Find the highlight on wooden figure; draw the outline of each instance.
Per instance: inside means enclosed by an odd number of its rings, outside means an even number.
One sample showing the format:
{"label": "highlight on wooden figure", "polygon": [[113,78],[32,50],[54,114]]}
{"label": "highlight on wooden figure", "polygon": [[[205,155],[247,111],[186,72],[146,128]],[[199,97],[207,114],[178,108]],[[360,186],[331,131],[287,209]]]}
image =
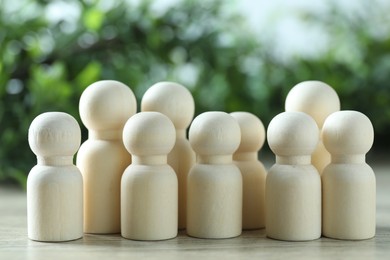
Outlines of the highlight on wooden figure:
{"label": "highlight on wooden figure", "polygon": [[179,229],[184,229],[186,226],[186,210],[187,176],[196,159],[194,151],[192,149],[186,136],[186,131],[192,120],[194,115],[195,107],[194,100],[189,90],[180,84],[173,82],[159,82],[150,87],[145,93],[141,102],[141,111],[154,111],[159,112],[167,116],[174,124],[176,131],[176,140],[175,145],[172,150],[168,155],[168,163],[175,171],[178,179],[179,187]]}
{"label": "highlight on wooden figure", "polygon": [[323,235],[327,237],[339,239],[354,240],[368,239],[375,236],[376,216],[376,182],[374,173],[371,167],[365,162],[365,156],[372,146],[374,139],[374,129],[368,117],[361,113],[356,111],[341,111],[332,114],[326,120],[323,127],[322,134],[323,141],[326,148],[331,153],[331,163],[325,168],[322,176],[323,194]]}
{"label": "highlight on wooden figure", "polygon": [[276,162],[269,171],[266,180],[266,233],[268,237],[280,240],[295,241],[304,241],[318,239],[321,235],[321,180],[317,170],[311,163],[311,155],[317,147],[319,132],[316,122],[308,115],[302,112],[283,112],[273,118],[268,127],[267,132],[267,137],[268,143],[271,149],[276,156]]}
{"label": "highlight on wooden figure", "polygon": [[71,116],[65,113],[59,112],[47,112],[36,117],[31,123],[28,134],[28,139],[31,150],[37,155],[37,165],[32,168],[28,176],[27,185],[27,203],[28,237],[33,240],[51,242],[58,242],[78,239],[83,236],[83,182],[81,174],[79,170],[73,163],[73,157],[80,145],[81,139],[81,130],[76,120]]}
{"label": "highlight on wooden figure", "polygon": [[240,145],[233,155],[233,163],[240,169],[243,180],[243,204],[242,227],[244,229],[257,229],[265,227],[265,193],[266,171],[263,164],[258,159],[258,153],[265,141],[265,129],[263,124],[259,118],[252,114],[247,112],[236,112],[229,114],[236,119],[240,127],[241,137]]}
{"label": "highlight on wooden figure", "polygon": [[242,226],[242,178],[239,168],[233,164],[232,156],[239,146],[241,137],[240,134],[240,128],[236,120],[230,115],[224,112],[205,112],[196,117],[190,126],[189,135],[189,140],[192,147],[197,155],[197,162],[192,168],[188,176],[187,199],[187,234],[194,237],[203,238],[226,238],[235,237],[241,234]]}
{"label": "highlight on wooden figure", "polygon": [[98,233],[103,234],[120,232],[120,183],[123,172],[131,162],[131,157],[126,150],[122,141],[122,132],[124,125],[129,118],[136,113],[136,99],[131,89],[121,82],[110,80],[106,80],[93,83],[85,89],[81,96],[79,106],[81,120],[88,129],[89,134],[88,139],[81,146],[77,156],[77,165],[80,169],[84,180],[84,232],[89,233]]}
{"label": "highlight on wooden figure", "polygon": [[167,155],[172,150],[176,138],[174,125],[169,118],[158,112],[140,112],[129,119],[124,127],[123,136],[123,141],[126,148],[133,156],[132,164],[126,169],[122,177],[121,186],[121,235],[125,238],[137,240],[161,240],[173,238],[177,236],[178,228],[178,184],[177,177],[172,167],[167,164]]}
{"label": "highlight on wooden figure", "polygon": [[[285,111],[298,111],[303,112],[311,116],[316,122],[320,131],[326,118],[333,113],[340,110],[340,101],[336,92],[332,87],[325,83],[320,81],[304,81],[292,87],[287,96],[285,102]],[[330,154],[328,153],[323,145],[321,138],[316,149],[312,155],[312,163],[317,169],[321,175],[325,166],[330,163]]]}

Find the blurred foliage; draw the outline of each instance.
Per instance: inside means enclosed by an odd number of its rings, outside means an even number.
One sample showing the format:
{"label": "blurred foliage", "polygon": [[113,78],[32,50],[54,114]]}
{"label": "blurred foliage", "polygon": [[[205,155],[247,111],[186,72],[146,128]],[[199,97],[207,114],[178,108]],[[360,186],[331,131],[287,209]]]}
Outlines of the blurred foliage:
{"label": "blurred foliage", "polygon": [[[321,80],[333,86],[341,97],[343,109],[352,109],[361,111],[370,117],[376,129],[376,137],[383,146],[390,144],[386,131],[390,124],[390,36],[378,36],[368,31],[365,24],[367,17],[347,17],[336,8],[324,16],[303,13],[301,18],[318,25],[331,36],[329,49],[317,57],[295,57],[287,61],[279,58],[270,44],[260,43],[243,18],[223,1],[180,1],[171,8],[159,8],[156,1],[142,1],[135,3],[124,1],[85,1],[5,0],[0,3],[0,181],[16,181],[25,186],[26,176],[36,160],[27,143],[27,133],[30,123],[38,114],[48,111],[62,111],[70,113],[81,123],[78,113],[78,103],[81,93],[89,84],[102,79],[114,79],[129,85],[137,96],[138,102],[149,86],[159,81],[166,80],[176,81],[188,87],[194,95],[197,114],[210,110],[223,110],[229,112],[240,110],[252,112],[260,117],[266,125],[278,113],[284,111],[284,98],[291,87],[301,81],[312,79]],[[376,17],[378,22],[389,23],[385,12],[383,17]],[[84,141],[86,137],[86,129],[82,127]]]}

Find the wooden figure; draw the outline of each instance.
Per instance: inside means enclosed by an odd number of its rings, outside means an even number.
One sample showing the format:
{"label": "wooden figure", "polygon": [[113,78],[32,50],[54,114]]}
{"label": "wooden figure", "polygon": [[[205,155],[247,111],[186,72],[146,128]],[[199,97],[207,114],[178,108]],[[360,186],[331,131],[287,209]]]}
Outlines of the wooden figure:
{"label": "wooden figure", "polygon": [[268,237],[280,240],[295,241],[304,241],[318,239],[321,235],[321,180],[317,170],[311,163],[311,155],[316,148],[319,138],[319,130],[314,120],[306,114],[301,112],[284,112],[273,118],[269,125],[267,132],[267,137],[270,148],[276,156],[276,162],[269,171],[266,180],[266,233]]}
{"label": "wooden figure", "polygon": [[36,117],[31,124],[28,135],[29,144],[32,150],[37,156],[37,165],[33,167],[29,174],[27,182],[27,206],[28,228],[28,237],[33,240],[51,242],[58,242],[78,239],[83,236],[83,182],[81,174],[79,170],[73,163],[73,157],[80,145],[81,139],[81,133],[80,128],[76,120],[71,116],[65,113],[59,112],[47,112]]}
{"label": "wooden figure", "polygon": [[80,169],[84,180],[84,232],[89,233],[98,233],[103,234],[120,232],[120,183],[123,172],[131,162],[131,157],[126,150],[122,141],[122,133],[123,127],[126,122],[136,111],[136,100],[134,95],[129,87],[117,81],[107,80],[96,82],[86,88],[81,96],[79,106],[81,119],[89,131],[89,135],[88,140],[83,143],[78,153],[77,160],[77,165]]}
{"label": "wooden figure", "polygon": [[[320,131],[326,118],[332,113],[340,110],[340,101],[336,92],[332,87],[325,83],[320,81],[304,81],[294,86],[288,94],[285,103],[285,111],[300,111],[309,114],[316,122]],[[317,148],[312,155],[312,163],[317,169],[321,175],[325,166],[330,163],[330,155],[326,150],[321,140],[318,143]]]}
{"label": "wooden figure", "polygon": [[240,142],[240,128],[236,120],[231,116],[223,112],[206,112],[196,117],[190,127],[189,134],[189,140],[192,147],[197,155],[197,162],[192,168],[188,176],[187,199],[187,234],[194,237],[203,238],[227,238],[240,236],[242,227],[242,177],[238,167],[233,164],[232,160],[232,156],[239,146]]}
{"label": "wooden figure", "polygon": [[123,140],[126,148],[133,156],[132,158],[133,162],[125,171],[122,177],[121,186],[121,232],[122,236],[128,239],[139,240],[161,240],[173,238],[177,236],[178,228],[178,184],[177,177],[172,167],[167,164],[167,155],[172,150],[176,138],[174,125],[169,118],[158,112],[141,112],[129,119],[125,126],[123,133]]}
{"label": "wooden figure", "polygon": [[322,134],[323,141],[326,148],[331,153],[331,163],[325,168],[322,176],[323,194],[323,235],[327,237],[339,239],[354,240],[368,239],[375,236],[376,216],[376,182],[374,173],[372,169],[365,161],[365,154],[369,151],[372,146],[374,138],[374,132],[373,127],[368,117],[361,113],[356,111],[340,111],[329,116],[325,122],[323,127]]}
{"label": "wooden figure", "polygon": [[172,150],[168,155],[168,163],[175,171],[178,179],[179,187],[179,229],[184,229],[186,226],[186,208],[187,178],[189,171],[195,162],[195,154],[190,145],[186,137],[186,130],[193,119],[195,107],[193,98],[189,90],[182,85],[172,82],[159,82],[150,87],[143,96],[141,103],[141,111],[156,111],[168,116],[173,123],[176,129],[176,140],[175,145]]}
{"label": "wooden figure", "polygon": [[235,112],[230,114],[236,119],[240,126],[241,138],[240,146],[233,155],[234,164],[240,169],[243,180],[243,204],[242,227],[244,229],[257,229],[265,227],[265,191],[266,171],[262,163],[258,159],[258,152],[264,144],[265,138],[265,130],[263,124],[259,118],[252,114],[247,112]]}

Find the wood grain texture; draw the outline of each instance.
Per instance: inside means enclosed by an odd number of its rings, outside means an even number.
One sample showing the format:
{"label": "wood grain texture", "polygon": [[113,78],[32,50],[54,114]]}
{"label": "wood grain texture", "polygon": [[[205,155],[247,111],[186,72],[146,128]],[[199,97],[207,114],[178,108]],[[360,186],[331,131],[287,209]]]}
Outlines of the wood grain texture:
{"label": "wood grain texture", "polygon": [[26,194],[22,191],[0,186],[0,259],[57,259],[135,259],[139,258],[148,259],[252,259],[313,259],[390,259],[390,164],[371,164],[376,174],[377,182],[377,233],[374,239],[359,241],[344,241],[325,238],[307,242],[285,242],[265,238],[265,230],[245,231],[237,238],[217,240],[197,239],[186,236],[184,232],[180,232],[178,237],[170,240],[155,242],[145,242],[126,240],[117,235],[92,235],[86,234],[82,239],[63,243],[46,243],[30,241],[27,237]]}

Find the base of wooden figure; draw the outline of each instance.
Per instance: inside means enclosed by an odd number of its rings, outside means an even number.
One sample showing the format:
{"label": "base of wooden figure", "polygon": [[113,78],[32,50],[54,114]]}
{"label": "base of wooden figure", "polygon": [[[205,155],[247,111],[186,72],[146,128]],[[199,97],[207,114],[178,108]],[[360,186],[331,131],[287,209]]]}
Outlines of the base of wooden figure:
{"label": "base of wooden figure", "polygon": [[235,165],[239,168],[242,174],[243,186],[243,205],[242,212],[243,210],[242,221],[242,230],[254,230],[261,229],[265,228],[265,193],[266,171],[262,163],[258,161],[234,161]]}
{"label": "base of wooden figure", "polygon": [[371,167],[366,164],[331,164],[325,168],[322,178],[323,192],[323,214],[322,235],[329,238],[341,240],[364,240],[374,238],[376,229],[376,182],[374,173]]}
{"label": "base of wooden figure", "polygon": [[29,239],[35,242],[50,243],[63,243],[75,241],[83,238],[83,236],[80,236],[80,237],[72,239],[66,240],[60,240],[56,241],[50,240],[44,240],[34,239],[29,237]]}
{"label": "base of wooden figure", "polygon": [[315,240],[321,237],[321,185],[320,176],[314,166],[310,165],[285,165],[275,164],[269,171],[267,176],[266,193],[266,229],[267,237],[278,240],[289,241],[306,241]]}
{"label": "base of wooden figure", "polygon": [[176,237],[178,232],[178,187],[176,174],[170,166],[166,165],[146,165],[132,164],[127,168],[122,177],[121,194],[121,236],[127,239],[143,241],[155,241],[172,239]]}
{"label": "base of wooden figure", "polygon": [[242,231],[242,179],[240,171],[235,165],[223,164],[218,165],[196,164],[192,169],[188,177],[187,229],[187,234],[192,237],[201,238],[219,239],[236,237],[240,235]]}

